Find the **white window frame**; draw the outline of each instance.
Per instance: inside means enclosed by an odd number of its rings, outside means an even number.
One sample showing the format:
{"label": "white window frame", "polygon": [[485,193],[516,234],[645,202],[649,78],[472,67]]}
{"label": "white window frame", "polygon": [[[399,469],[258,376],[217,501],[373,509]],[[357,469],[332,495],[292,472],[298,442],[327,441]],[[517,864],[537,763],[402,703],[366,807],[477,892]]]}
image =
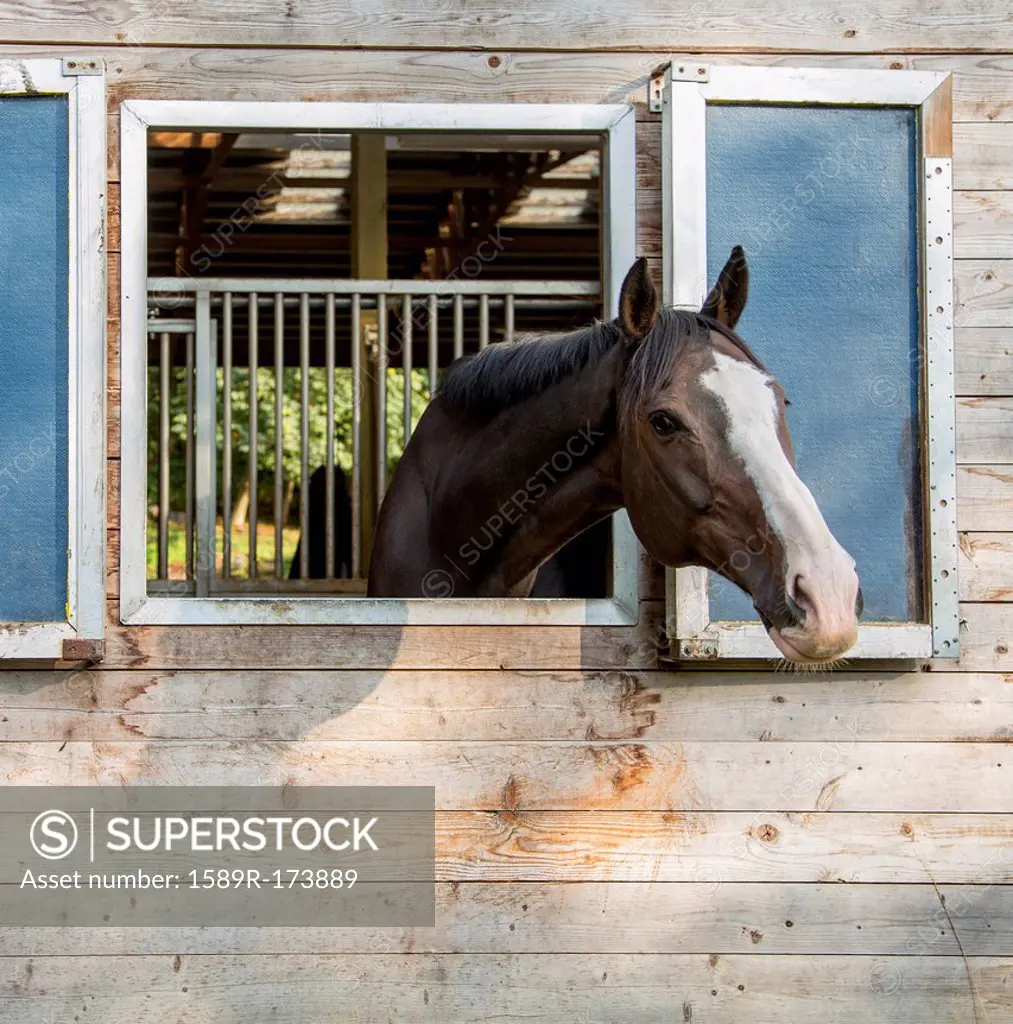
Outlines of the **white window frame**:
{"label": "white window frame", "polygon": [[130,625],[296,624],[411,625],[635,625],[639,614],[638,574],[639,546],[624,509],[613,516],[613,594],[603,599],[386,599],[340,596],[168,596],[148,594],[146,556],[147,501],[146,490],[147,454],[146,348],[147,322],[147,133],[152,130],[387,132],[444,131],[526,135],[593,134],[602,138],[603,290],[610,316],[616,315],[621,280],[635,257],[635,116],[631,105],[525,104],[469,104],[194,101],[126,101],[121,104],[122,337],[121,342],[121,524],[120,619]]}
{"label": "white window frame", "polygon": [[105,248],[106,116],[104,67],[98,58],[0,59],[0,96],[67,95],[69,112],[68,415],[68,524],[66,620],[58,622],[0,622],[0,659],[91,659],[100,657],[105,617],[105,421],[106,279]]}
{"label": "white window frame", "polygon": [[[665,303],[699,309],[707,291],[706,146],[706,106],[708,102],[897,106],[917,110],[920,148],[921,330],[925,441],[926,574],[928,578],[928,623],[860,622],[858,645],[848,652],[848,659],[898,659],[959,656],[959,616],[957,575],[956,483],[953,339],[952,156],[952,87],[949,73],[875,70],[712,66],[668,66],[654,88],[662,90],[663,124],[664,289]],[[763,659],[781,657],[759,622],[711,621],[707,569],[685,568],[666,571],[667,627],[673,656],[687,660],[724,658]]]}

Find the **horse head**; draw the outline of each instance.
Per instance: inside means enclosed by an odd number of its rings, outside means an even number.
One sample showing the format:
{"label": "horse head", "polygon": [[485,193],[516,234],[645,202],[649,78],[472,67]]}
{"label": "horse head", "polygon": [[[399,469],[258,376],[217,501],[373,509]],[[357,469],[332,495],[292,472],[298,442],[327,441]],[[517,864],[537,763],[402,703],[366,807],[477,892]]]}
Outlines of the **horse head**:
{"label": "horse head", "polygon": [[747,301],[748,272],[744,251],[736,246],[699,312],[662,308],[644,260],[639,260],[629,272],[621,290],[619,324],[629,350],[619,397],[619,421],[623,498],[635,530],[651,556],[669,567],[701,565],[730,579],[749,594],[774,644],[791,661],[813,664],[833,660],[855,644],[862,597],[853,559],[832,535],[810,491],[797,475],[785,411],[788,403],[781,386],[734,330]]}

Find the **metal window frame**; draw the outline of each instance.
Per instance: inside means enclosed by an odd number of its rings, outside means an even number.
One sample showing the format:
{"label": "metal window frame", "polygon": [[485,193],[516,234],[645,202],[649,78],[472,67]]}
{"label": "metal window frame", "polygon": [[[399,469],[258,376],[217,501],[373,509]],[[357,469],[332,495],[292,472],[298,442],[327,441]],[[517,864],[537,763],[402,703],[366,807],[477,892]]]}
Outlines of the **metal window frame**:
{"label": "metal window frame", "polygon": [[0,96],[66,95],[68,99],[69,135],[68,390],[68,521],[66,621],[56,622],[0,622],[0,659],[62,659],[66,641],[101,641],[105,631],[105,384],[106,278],[105,253],[106,133],[105,77],[102,62],[96,58],[0,60]]}
{"label": "metal window frame", "polygon": [[223,624],[482,625],[635,625],[639,615],[638,572],[639,546],[624,510],[613,516],[613,594],[604,599],[378,599],[358,597],[161,597],[148,594],[145,537],[146,526],[147,134],[149,130],[292,131],[472,132],[505,135],[591,134],[603,139],[602,164],[603,226],[603,293],[607,298],[609,315],[615,315],[623,276],[635,257],[635,119],[632,105],[357,103],[208,101],[125,101],[121,105],[122,390],[120,620],[126,624],[206,625]]}
{"label": "metal window frame", "polygon": [[[703,81],[668,65],[662,78],[664,291],[665,303],[699,309],[707,292],[706,104],[712,102],[913,107],[918,113],[921,159],[919,201],[922,385],[925,450],[926,572],[929,623],[860,623],[858,644],[848,654],[849,659],[959,658],[953,344],[952,133],[952,86],[950,73],[875,70],[710,66]],[[673,657],[688,660],[780,658],[779,654],[759,622],[711,621],[707,569],[687,568],[666,571],[666,623]]]}

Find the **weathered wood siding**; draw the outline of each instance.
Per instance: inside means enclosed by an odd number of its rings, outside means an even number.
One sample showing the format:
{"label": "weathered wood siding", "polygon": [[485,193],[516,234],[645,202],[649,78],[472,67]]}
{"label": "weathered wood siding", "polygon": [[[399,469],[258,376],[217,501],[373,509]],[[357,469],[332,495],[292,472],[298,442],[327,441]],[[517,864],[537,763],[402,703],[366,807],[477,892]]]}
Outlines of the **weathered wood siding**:
{"label": "weathered wood siding", "polygon": [[[1013,16],[1000,0],[901,0],[860,4],[715,2],[587,4],[542,0],[416,0],[197,1],[0,1],[2,55],[89,52],[106,58],[110,90],[109,621],[106,664],[94,671],[7,671],[0,679],[0,778],[31,784],[423,782],[438,786],[438,916],[435,930],[0,930],[0,1017],[21,1022],[374,1021],[489,1022],[515,1017],[538,1022],[1013,1021],[1013,752],[1013,349]],[[656,573],[643,567],[641,625],[635,629],[124,628],[116,622],[119,482],[118,103],[125,98],[637,102],[640,252],[660,261],[660,121],[643,106],[648,71],[687,45],[704,61],[954,70],[959,504],[963,614],[962,661],[816,677],[724,670],[660,672],[653,668],[662,611]]]}

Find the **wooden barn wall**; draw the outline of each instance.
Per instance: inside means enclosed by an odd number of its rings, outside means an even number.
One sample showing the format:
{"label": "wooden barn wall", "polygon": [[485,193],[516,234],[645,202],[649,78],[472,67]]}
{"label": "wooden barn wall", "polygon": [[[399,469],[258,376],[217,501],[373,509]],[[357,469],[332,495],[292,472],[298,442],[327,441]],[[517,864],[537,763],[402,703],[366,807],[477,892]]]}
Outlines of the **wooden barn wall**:
{"label": "wooden barn wall", "polygon": [[[13,671],[0,675],[0,778],[21,784],[420,783],[438,787],[438,918],[435,930],[0,930],[0,1018],[30,1024],[278,1021],[536,1022],[1013,1021],[1013,615],[1013,18],[1001,0],[887,0],[842,6],[836,0],[591,4],[545,0],[362,0],[351,6],[328,0],[103,0],[0,0],[0,56],[95,53],[107,60],[109,89],[109,619],[106,662],[95,670]],[[662,610],[656,575],[645,566],[638,628],[123,628],[116,621],[119,498],[118,105],[124,98],[637,102],[639,251],[660,262],[660,121],[643,106],[649,69],[689,46],[696,61],[954,70],[958,439],[962,660],[810,676],[719,670],[656,671],[654,660]]]}

